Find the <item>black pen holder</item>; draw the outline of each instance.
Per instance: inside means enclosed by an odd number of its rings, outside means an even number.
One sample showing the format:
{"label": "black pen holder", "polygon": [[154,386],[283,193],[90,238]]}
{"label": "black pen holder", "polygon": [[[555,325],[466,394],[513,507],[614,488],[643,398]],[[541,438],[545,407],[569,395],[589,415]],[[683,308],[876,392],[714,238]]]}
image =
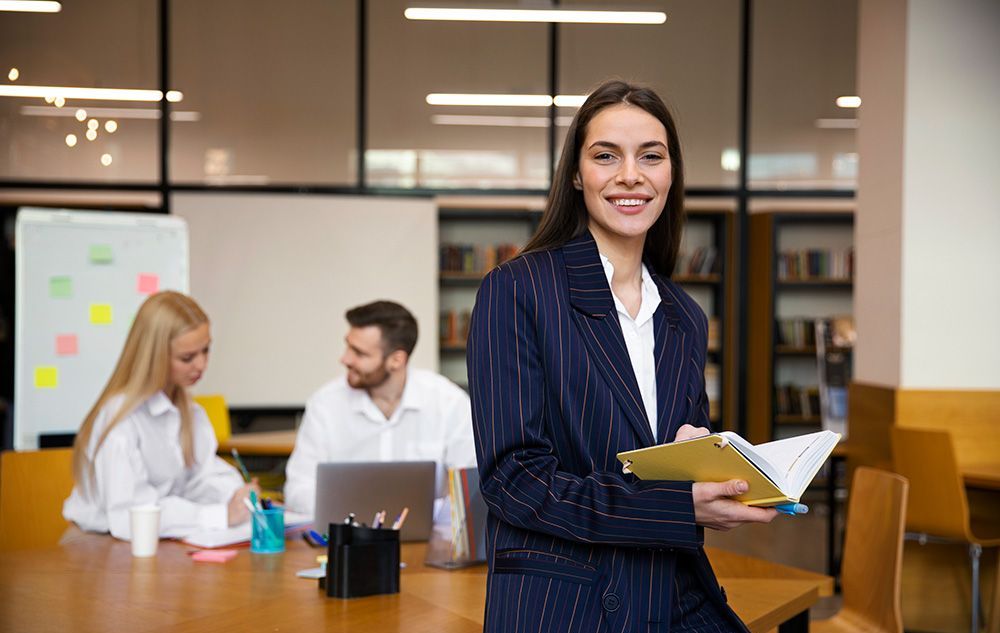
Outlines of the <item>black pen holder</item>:
{"label": "black pen holder", "polygon": [[400,580],[400,550],[399,531],[390,529],[376,529],[342,524],[329,524],[327,573],[325,585],[327,597],[350,598],[381,594],[398,593]]}

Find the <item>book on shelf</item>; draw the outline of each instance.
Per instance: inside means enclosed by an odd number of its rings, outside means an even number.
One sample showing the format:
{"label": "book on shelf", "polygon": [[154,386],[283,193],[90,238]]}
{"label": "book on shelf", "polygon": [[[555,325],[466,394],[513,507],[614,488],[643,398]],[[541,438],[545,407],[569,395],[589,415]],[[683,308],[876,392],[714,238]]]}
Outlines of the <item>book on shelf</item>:
{"label": "book on shelf", "polygon": [[500,264],[515,256],[521,248],[514,244],[505,243],[496,245],[459,244],[445,243],[439,247],[439,268],[442,274],[458,274],[472,276],[484,274]]}
{"label": "book on shelf", "polygon": [[820,249],[786,250],[779,252],[777,260],[777,275],[779,280],[784,281],[815,280],[835,280],[848,281],[854,278],[854,248],[848,248],[844,249]]}
{"label": "book on shelf", "polygon": [[776,415],[805,417],[806,418],[819,416],[821,411],[819,387],[815,385],[806,386],[791,384],[775,386],[775,411]]}
{"label": "book on shelf", "polygon": [[723,482],[733,479],[744,479],[749,485],[749,491],[735,498],[750,506],[769,506],[798,501],[840,439],[840,435],[829,431],[821,431],[774,441],[754,446],[736,433],[726,431],[696,438],[620,453],[616,456],[623,465],[623,471],[632,473],[642,480],[659,480],[709,482]]}
{"label": "book on shelf", "polygon": [[850,315],[817,321],[815,328],[816,350],[819,369],[819,388],[820,410],[823,428],[847,436],[848,390],[852,377],[853,351],[856,335],[853,319]]}
{"label": "book on shelf", "polygon": [[460,347],[465,346],[467,341],[471,318],[471,311],[467,309],[461,310],[450,309],[440,311],[439,329],[440,345],[448,347]]}
{"label": "book on shelf", "polygon": [[720,348],[720,323],[718,317],[713,316],[708,319],[707,338],[707,351],[718,351]]}
{"label": "book on shelf", "polygon": [[719,272],[718,264],[717,251],[714,246],[701,246],[690,251],[682,250],[678,254],[673,274],[683,276],[703,276]]}
{"label": "book on shelf", "polygon": [[709,420],[718,420],[721,416],[721,405],[720,400],[721,392],[720,369],[719,365],[714,363],[707,363],[705,366],[705,390],[709,406]]}

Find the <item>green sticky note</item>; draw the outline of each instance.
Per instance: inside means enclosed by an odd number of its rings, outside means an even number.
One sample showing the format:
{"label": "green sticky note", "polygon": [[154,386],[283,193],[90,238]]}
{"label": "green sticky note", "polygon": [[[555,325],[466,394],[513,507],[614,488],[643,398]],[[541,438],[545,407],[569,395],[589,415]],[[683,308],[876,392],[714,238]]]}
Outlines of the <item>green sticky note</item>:
{"label": "green sticky note", "polygon": [[107,264],[112,263],[113,259],[112,249],[110,245],[102,244],[96,244],[89,247],[89,258],[91,263],[100,264]]}
{"label": "green sticky note", "polygon": [[90,322],[93,324],[112,324],[112,306],[109,304],[90,304]]}
{"label": "green sticky note", "polygon": [[72,279],[68,276],[54,276],[49,278],[49,289],[51,298],[70,298],[72,295]]}
{"label": "green sticky note", "polygon": [[58,368],[50,366],[39,366],[35,368],[34,377],[35,388],[56,388],[58,385]]}

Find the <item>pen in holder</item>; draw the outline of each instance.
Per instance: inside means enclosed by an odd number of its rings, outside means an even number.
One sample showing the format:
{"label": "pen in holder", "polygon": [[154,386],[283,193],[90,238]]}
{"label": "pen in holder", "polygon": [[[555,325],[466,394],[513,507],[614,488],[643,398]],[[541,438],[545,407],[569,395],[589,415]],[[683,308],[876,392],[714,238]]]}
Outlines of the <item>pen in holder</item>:
{"label": "pen in holder", "polygon": [[329,529],[327,573],[325,585],[328,597],[349,598],[380,594],[398,593],[400,577],[400,550],[399,531],[391,529],[376,529],[341,523],[330,523]]}

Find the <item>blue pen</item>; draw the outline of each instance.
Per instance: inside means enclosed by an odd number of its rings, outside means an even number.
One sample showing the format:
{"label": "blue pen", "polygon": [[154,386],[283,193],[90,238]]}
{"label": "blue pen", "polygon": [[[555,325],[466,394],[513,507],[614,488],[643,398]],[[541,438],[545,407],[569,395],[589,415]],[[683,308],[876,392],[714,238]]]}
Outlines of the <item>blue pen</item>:
{"label": "blue pen", "polygon": [[788,503],[775,506],[774,507],[778,512],[789,515],[805,514],[808,513],[809,509],[807,505],[799,503]]}
{"label": "blue pen", "polygon": [[328,543],[327,539],[320,534],[314,530],[310,529],[308,534],[314,539],[321,545],[326,546]]}

